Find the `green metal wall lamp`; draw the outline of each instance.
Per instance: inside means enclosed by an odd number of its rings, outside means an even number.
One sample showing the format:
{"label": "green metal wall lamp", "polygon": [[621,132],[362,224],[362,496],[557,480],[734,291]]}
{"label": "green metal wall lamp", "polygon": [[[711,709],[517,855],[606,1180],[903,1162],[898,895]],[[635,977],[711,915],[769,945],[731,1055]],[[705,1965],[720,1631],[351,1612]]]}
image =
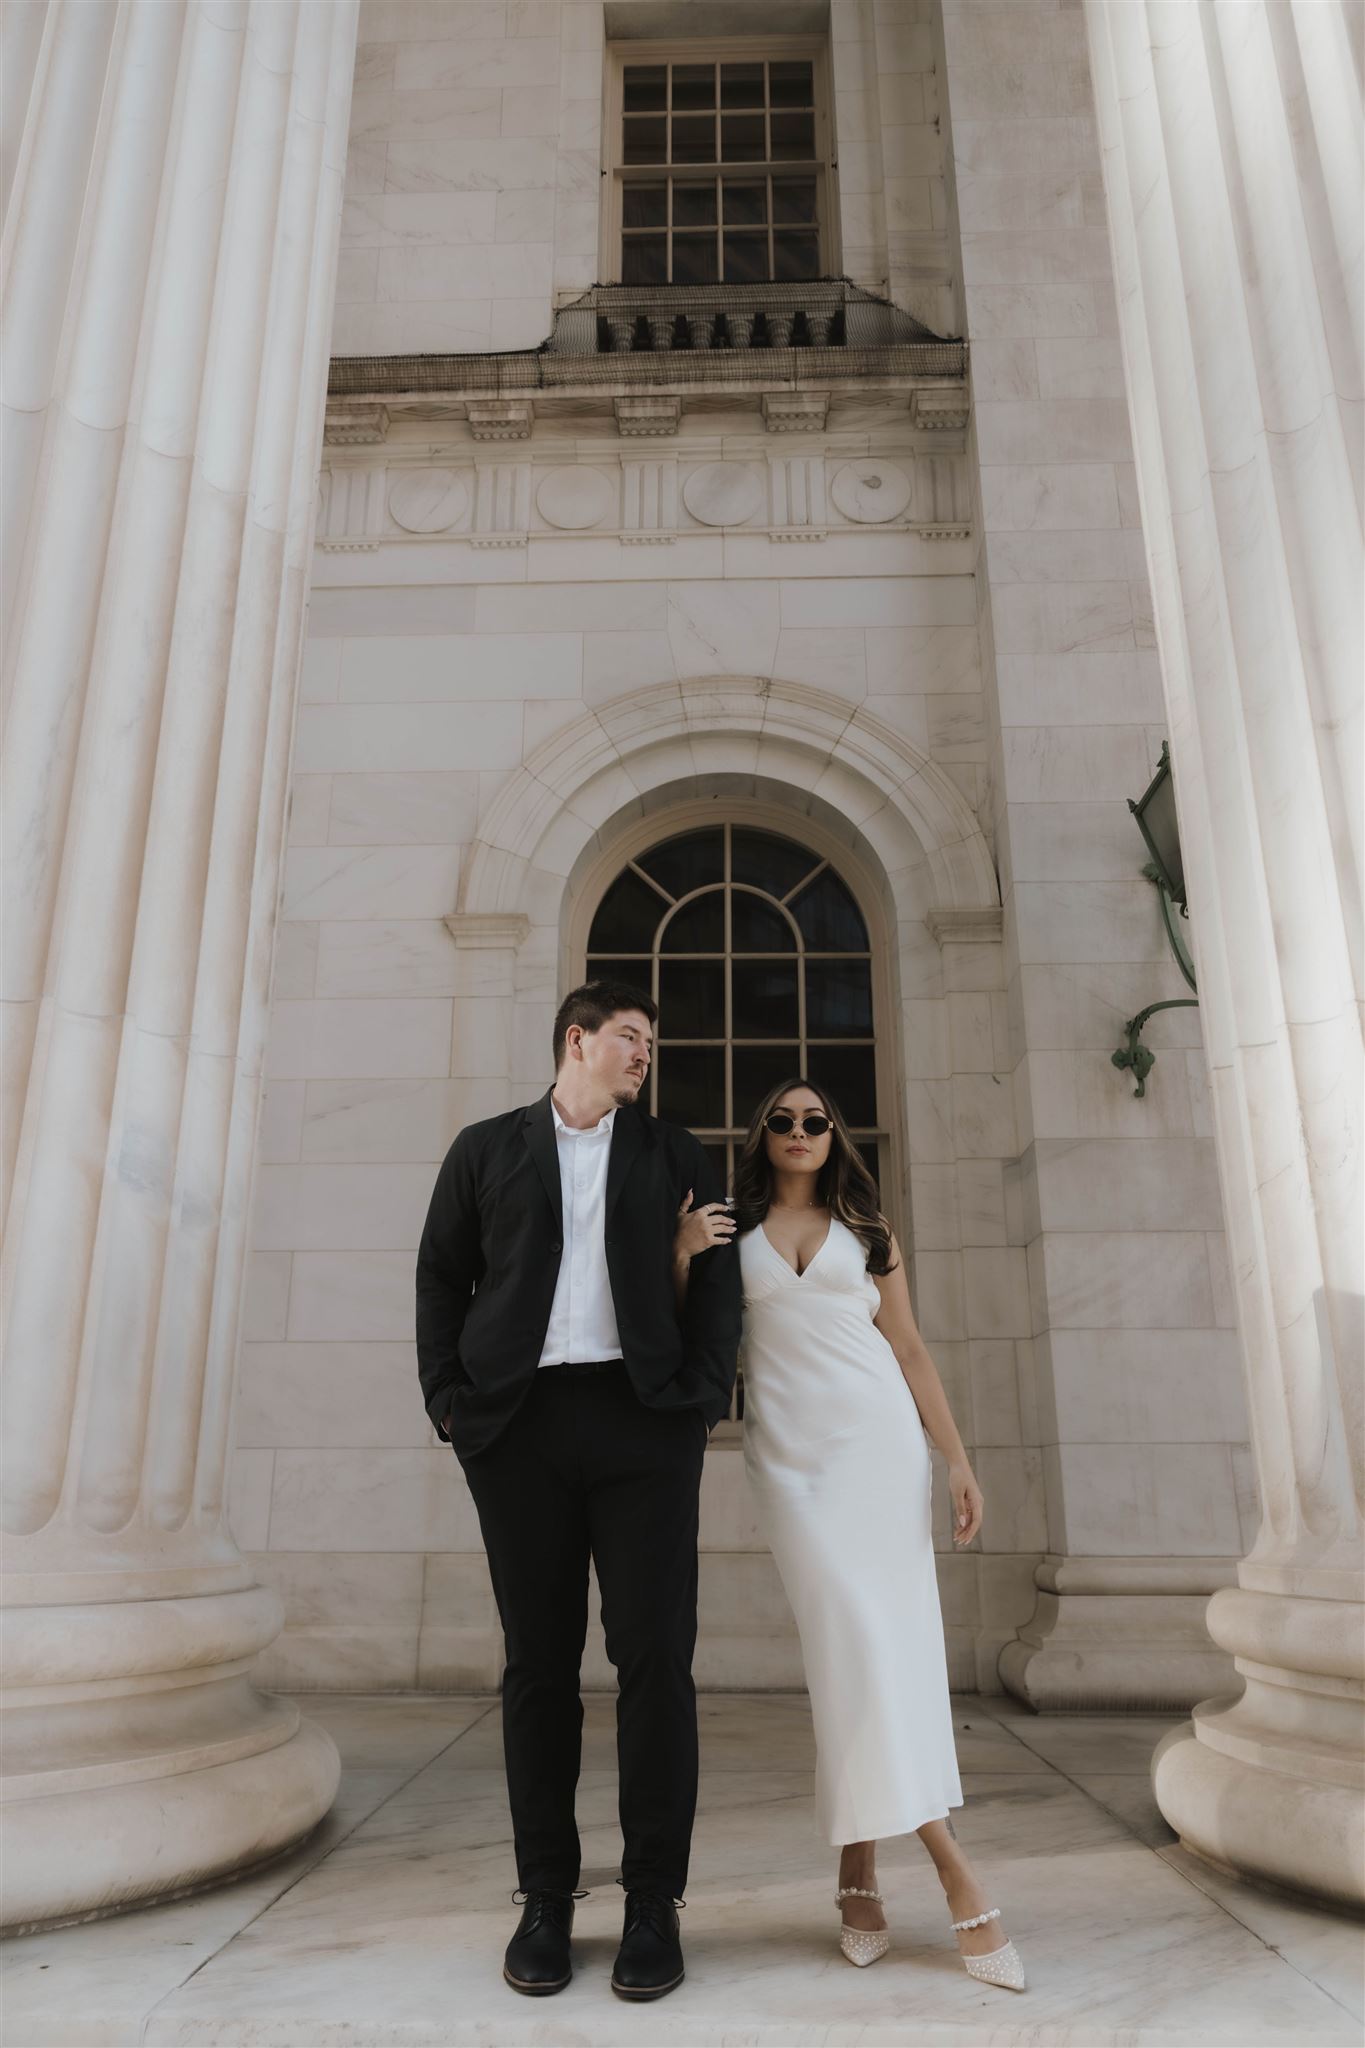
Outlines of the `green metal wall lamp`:
{"label": "green metal wall lamp", "polygon": [[[1158,889],[1164,925],[1171,949],[1188,987],[1197,988],[1192,957],[1180,923],[1189,917],[1171,774],[1169,742],[1165,742],[1151,783],[1140,799],[1127,801],[1152,858],[1143,868],[1143,874]],[[1141,1034],[1152,1014],[1170,1007],[1198,1007],[1197,996],[1151,1003],[1124,1024],[1126,1044],[1112,1054],[1113,1065],[1132,1071],[1136,1083],[1134,1095],[1144,1097],[1147,1077],[1155,1063],[1155,1054],[1141,1042]]]}

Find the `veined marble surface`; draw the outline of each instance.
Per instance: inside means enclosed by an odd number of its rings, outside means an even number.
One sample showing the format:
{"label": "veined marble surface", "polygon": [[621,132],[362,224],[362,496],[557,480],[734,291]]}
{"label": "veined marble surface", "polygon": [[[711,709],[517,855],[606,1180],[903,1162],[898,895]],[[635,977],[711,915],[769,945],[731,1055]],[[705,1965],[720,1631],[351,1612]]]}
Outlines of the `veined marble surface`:
{"label": "veined marble surface", "polygon": [[959,1965],[932,1868],[914,1837],[885,1844],[879,1869],[894,1936],[890,1957],[865,1973],[851,1970],[836,1951],[830,1856],[813,1829],[810,1720],[804,1698],[711,1696],[701,1700],[703,1775],[684,1937],[689,1973],[683,1989],[646,2013],[614,2000],[606,1982],[620,1927],[612,1701],[588,1699],[579,1811],[588,1896],[577,1910],[575,1982],[555,2000],[531,2005],[501,1984],[500,1954],[516,1918],[496,1701],[464,1698],[312,1698],[308,1710],[337,1740],[345,1764],[339,1805],[309,1844],[268,1871],[197,1898],[9,1944],[3,2004],[8,2048],[195,2048],[217,2042],[239,2048],[501,2048],[536,2042],[560,2048],[706,2048],[921,2048],[921,2044],[1048,2044],[1048,2048],[1359,2043],[1360,1928],[1351,1921],[1223,1879],[1180,1850],[1150,1796],[1149,1757],[1168,1722],[1160,1717],[1035,1717],[1012,1704],[957,1697],[955,1715],[966,1802],[957,1824],[1026,1958],[1031,1988],[1022,1997],[973,1983]]}

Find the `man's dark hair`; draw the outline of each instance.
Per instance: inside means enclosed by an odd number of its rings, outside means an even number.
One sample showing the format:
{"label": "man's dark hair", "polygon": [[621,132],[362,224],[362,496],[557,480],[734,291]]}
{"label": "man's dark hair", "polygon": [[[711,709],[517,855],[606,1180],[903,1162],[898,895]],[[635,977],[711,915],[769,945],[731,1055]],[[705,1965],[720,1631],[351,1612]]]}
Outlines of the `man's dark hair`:
{"label": "man's dark hair", "polygon": [[576,1025],[589,1032],[597,1032],[612,1016],[625,1011],[638,1011],[644,1014],[652,1026],[657,1022],[657,1008],[648,994],[630,983],[613,980],[593,980],[570,992],[559,1007],[554,1024],[553,1055],[556,1073],[563,1061],[569,1027]]}

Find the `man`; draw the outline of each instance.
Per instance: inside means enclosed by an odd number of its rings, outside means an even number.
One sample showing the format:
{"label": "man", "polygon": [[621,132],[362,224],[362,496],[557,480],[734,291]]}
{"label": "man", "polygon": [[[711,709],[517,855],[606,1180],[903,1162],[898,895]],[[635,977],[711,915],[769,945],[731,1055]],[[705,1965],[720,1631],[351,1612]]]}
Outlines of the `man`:
{"label": "man", "polygon": [[617,1671],[619,1797],[626,1906],[611,1987],[625,1998],[655,1999],[683,1981],[677,1909],[685,1884],[697,1785],[697,1729],[691,1666],[696,1630],[698,1489],[707,1434],[730,1406],[740,1323],[739,1271],[732,1246],[720,1245],[693,1260],[680,1306],[673,1270],[675,1218],[690,1189],[699,1203],[719,1195],[712,1168],[692,1134],[655,1120],[636,1105],[651,1062],[656,1006],[630,985],[594,981],[569,994],[555,1018],[553,1088],[535,1104],[465,1128],[442,1164],[426,1223],[417,1266],[417,1340],[421,1385],[429,1416],[453,1443],[476,1503],[505,1639],[502,1729],[523,1916],[505,1954],[505,1981],[527,1995],[550,1995],[567,1985],[580,1845],[573,1810],[581,1747],[580,1663],[585,1640],[589,1559],[596,1565],[608,1653]]}

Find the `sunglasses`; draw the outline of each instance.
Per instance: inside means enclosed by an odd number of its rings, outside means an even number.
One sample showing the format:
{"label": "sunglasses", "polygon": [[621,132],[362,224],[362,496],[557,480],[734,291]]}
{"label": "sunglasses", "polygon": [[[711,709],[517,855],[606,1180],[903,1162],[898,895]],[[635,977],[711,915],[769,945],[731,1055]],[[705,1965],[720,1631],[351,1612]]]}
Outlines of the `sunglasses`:
{"label": "sunglasses", "polygon": [[805,1136],[818,1137],[832,1128],[831,1119],[823,1113],[807,1113],[798,1118],[785,1111],[774,1111],[765,1120],[765,1128],[775,1135],[786,1135],[792,1132],[799,1121]]}

